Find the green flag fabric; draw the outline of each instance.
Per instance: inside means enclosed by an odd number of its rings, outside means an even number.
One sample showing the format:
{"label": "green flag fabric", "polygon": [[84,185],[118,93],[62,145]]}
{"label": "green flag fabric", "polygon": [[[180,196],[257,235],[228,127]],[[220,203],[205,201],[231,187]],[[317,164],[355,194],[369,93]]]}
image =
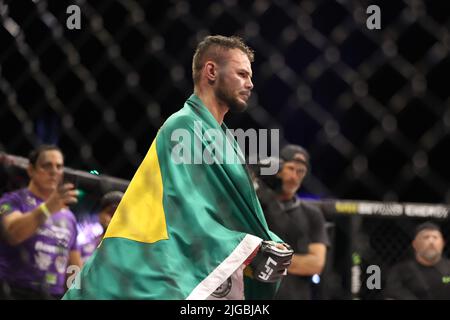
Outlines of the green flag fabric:
{"label": "green flag fabric", "polygon": [[[244,160],[236,140],[227,133],[227,128],[224,124],[220,125],[196,95],[192,95],[181,110],[169,117],[160,129],[146,156],[136,172],[112,220],[100,245],[81,270],[79,278],[67,292],[63,299],[206,299],[239,268],[263,240],[282,241],[269,230],[245,164],[235,161],[231,163],[230,158]],[[249,299],[270,298],[274,295],[276,284],[261,283],[245,276],[245,297]]]}

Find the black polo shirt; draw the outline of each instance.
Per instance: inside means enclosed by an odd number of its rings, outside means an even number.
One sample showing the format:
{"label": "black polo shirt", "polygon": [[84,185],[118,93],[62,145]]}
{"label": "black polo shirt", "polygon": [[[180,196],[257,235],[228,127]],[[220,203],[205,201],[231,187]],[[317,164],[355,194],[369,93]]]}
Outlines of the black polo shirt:
{"label": "black polo shirt", "polygon": [[[279,201],[272,197],[268,196],[265,190],[259,190],[258,195],[270,230],[276,234],[287,243],[291,246],[296,254],[304,254],[308,253],[308,246],[312,243],[322,243],[329,246],[329,241],[325,225],[325,220],[320,209],[313,205],[295,198],[288,201]],[[298,276],[288,274],[283,280],[278,291],[276,298],[289,300],[296,299],[307,300],[311,298],[311,276]]]}

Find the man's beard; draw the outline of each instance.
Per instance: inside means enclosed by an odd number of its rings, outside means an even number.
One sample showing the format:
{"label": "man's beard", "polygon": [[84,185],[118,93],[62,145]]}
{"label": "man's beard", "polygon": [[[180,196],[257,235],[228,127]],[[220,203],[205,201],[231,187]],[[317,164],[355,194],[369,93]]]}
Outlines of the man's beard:
{"label": "man's beard", "polygon": [[301,187],[299,186],[291,186],[293,185],[287,186],[286,185],[282,187],[282,189],[283,193],[287,194],[291,194],[295,195],[298,190]]}
{"label": "man's beard", "polygon": [[421,255],[423,259],[427,260],[429,262],[436,262],[440,260],[441,254],[438,250],[433,249],[430,249],[422,251],[420,255]]}
{"label": "man's beard", "polygon": [[219,75],[217,87],[215,91],[217,98],[224,102],[229,108],[229,110],[233,113],[240,113],[246,110],[247,106],[247,103],[245,102],[240,101],[237,97],[233,96],[233,93],[227,89],[226,85],[224,83],[223,79]]}

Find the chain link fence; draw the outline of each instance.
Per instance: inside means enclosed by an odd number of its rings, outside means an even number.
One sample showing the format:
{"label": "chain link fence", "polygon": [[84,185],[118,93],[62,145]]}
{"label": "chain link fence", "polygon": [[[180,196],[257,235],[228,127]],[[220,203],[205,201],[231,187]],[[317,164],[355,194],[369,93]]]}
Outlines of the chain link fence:
{"label": "chain link fence", "polygon": [[[0,1],[0,151],[22,156],[41,143],[55,143],[62,147],[67,165],[86,172],[93,171],[127,180],[131,178],[164,120],[180,108],[192,91],[191,62],[197,42],[208,34],[241,35],[257,53],[253,69],[255,86],[248,111],[244,114],[230,115],[226,121],[230,128],[279,128],[282,142],[298,143],[310,150],[313,167],[302,188],[302,195],[327,198],[450,204],[450,135],[450,80],[449,29],[450,3],[446,1],[326,1],[264,1],[159,1],[115,0],[31,1]],[[334,289],[344,297],[350,292],[351,276],[348,265],[356,251],[363,263],[387,267],[409,255],[410,232],[420,218],[349,217],[328,215],[333,243],[324,281],[342,283]],[[381,30],[369,30],[366,25],[367,7],[374,4],[381,8]],[[69,5],[78,5],[81,13],[81,28],[71,30],[66,26]],[[26,176],[2,174],[2,191],[12,188],[11,176],[19,177],[16,184],[25,184]],[[379,298],[378,293],[361,291],[362,298]],[[441,222],[447,237],[448,223]]]}

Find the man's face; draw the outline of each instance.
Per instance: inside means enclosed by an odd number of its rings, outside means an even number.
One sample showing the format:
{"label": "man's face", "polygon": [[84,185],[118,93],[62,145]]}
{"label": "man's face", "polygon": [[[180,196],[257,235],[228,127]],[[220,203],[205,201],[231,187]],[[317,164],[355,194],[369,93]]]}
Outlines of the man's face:
{"label": "man's face", "polygon": [[292,198],[300,187],[303,180],[307,172],[307,168],[306,165],[295,161],[286,162],[278,175],[282,180],[282,193]]}
{"label": "man's face", "polygon": [[227,61],[218,67],[218,77],[215,86],[215,92],[217,97],[228,106],[232,112],[243,112],[247,107],[247,102],[250,96],[253,85],[251,80],[252,74],[251,64],[246,54],[238,49],[232,49],[227,52]]}
{"label": "man's face", "polygon": [[49,150],[41,153],[38,158],[34,167],[30,165],[28,171],[30,178],[37,187],[43,190],[48,191],[52,191],[56,189],[62,180],[63,176],[63,171],[64,167],[63,156],[58,150]]}
{"label": "man's face", "polygon": [[425,260],[431,262],[436,262],[440,260],[444,246],[444,241],[441,233],[437,230],[429,230],[425,229],[418,233],[413,242],[413,247],[417,255],[421,257]]}

